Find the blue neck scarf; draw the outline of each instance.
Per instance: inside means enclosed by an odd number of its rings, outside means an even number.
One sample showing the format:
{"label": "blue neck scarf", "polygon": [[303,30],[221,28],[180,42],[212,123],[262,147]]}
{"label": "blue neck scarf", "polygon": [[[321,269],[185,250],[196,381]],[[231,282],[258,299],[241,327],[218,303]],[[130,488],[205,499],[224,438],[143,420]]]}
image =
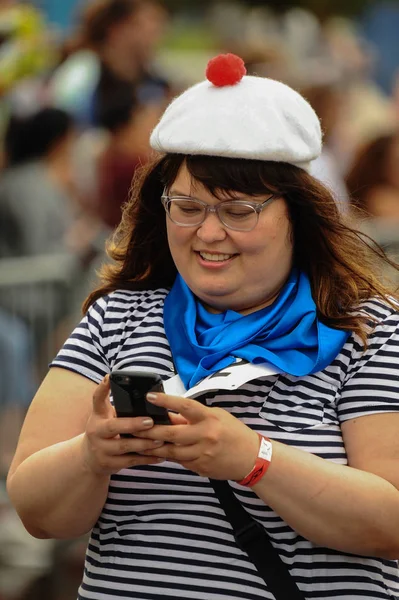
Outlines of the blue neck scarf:
{"label": "blue neck scarf", "polygon": [[322,370],[333,361],[347,340],[349,333],[344,331],[330,328],[319,321],[316,312],[316,306],[312,297],[309,279],[303,272],[293,269],[288,280],[276,300],[269,306],[247,315],[230,310],[217,314],[209,313],[193,294],[179,274],[172,288],[165,300],[164,309],[164,322],[166,335],[168,339],[177,371],[187,390],[204,378],[234,363],[237,357],[252,363],[267,362],[283,372],[296,376],[303,376]]}

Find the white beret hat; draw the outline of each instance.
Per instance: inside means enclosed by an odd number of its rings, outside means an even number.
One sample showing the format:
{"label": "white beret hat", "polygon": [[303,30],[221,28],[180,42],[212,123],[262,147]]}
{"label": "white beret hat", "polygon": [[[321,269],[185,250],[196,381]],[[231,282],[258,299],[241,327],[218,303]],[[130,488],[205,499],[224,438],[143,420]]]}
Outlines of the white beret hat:
{"label": "white beret hat", "polygon": [[216,57],[209,62],[206,73],[207,79],[189,88],[170,103],[151,135],[150,142],[152,148],[160,152],[190,155],[204,155],[283,162],[288,163],[309,171],[311,161],[321,155],[322,135],[319,119],[310,104],[297,92],[285,84],[268,78],[245,76],[246,71],[243,60],[232,53]]}
{"label": "white beret hat", "polygon": [[284,83],[263,77],[245,76],[246,71],[243,60],[234,54],[222,54],[209,61],[206,73],[207,79],[189,88],[170,103],[151,135],[150,141],[152,148],[161,152],[192,155],[196,154],[285,162],[309,171],[311,161],[320,155],[322,144],[320,121],[310,104],[297,92]]}

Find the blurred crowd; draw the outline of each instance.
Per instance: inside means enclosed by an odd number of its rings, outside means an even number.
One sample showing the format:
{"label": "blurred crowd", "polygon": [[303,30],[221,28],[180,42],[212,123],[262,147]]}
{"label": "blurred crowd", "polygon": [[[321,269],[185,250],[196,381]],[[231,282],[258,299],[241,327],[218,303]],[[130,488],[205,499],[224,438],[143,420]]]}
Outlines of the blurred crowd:
{"label": "blurred crowd", "polygon": [[7,502],[4,481],[24,415],[47,365],[79,318],[80,305],[95,282],[96,270],[104,259],[105,244],[119,222],[135,172],[150,159],[149,134],[171,98],[187,86],[202,78],[207,59],[220,52],[235,52],[244,58],[248,73],[278,79],[299,90],[313,106],[321,120],[324,133],[323,155],[314,163],[313,174],[331,188],[344,215],[367,234],[373,236],[395,259],[399,245],[399,83],[393,82],[390,94],[378,87],[374,75],[379,66],[378,50],[362,36],[354,22],[337,15],[321,22],[313,13],[297,8],[276,14],[266,6],[252,8],[249,2],[214,2],[204,11],[173,11],[162,0],[93,0],[80,2],[73,30],[63,36],[32,3],[7,0],[0,1],[0,600],[25,600],[29,598],[64,600],[74,599],[82,567],[84,540],[59,543],[35,540],[25,532]]}

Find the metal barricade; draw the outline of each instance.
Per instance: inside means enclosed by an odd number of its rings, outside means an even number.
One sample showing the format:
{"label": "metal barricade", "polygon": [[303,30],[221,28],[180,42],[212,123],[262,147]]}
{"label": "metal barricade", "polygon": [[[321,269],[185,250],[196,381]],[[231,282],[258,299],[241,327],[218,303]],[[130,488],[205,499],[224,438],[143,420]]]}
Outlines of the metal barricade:
{"label": "metal barricade", "polygon": [[9,318],[10,329],[14,322],[24,323],[31,336],[33,353],[37,362],[36,366],[38,377],[43,376],[45,367],[52,359],[60,347],[61,343],[56,331],[62,322],[75,308],[77,302],[76,293],[76,285],[81,269],[76,257],[67,254],[58,255],[4,259],[0,261],[0,311]]}
{"label": "metal barricade", "polygon": [[0,477],[6,472],[9,465],[26,411],[41,380],[47,371],[48,366],[69,333],[70,326],[68,315],[77,310],[76,283],[79,279],[80,265],[72,255],[58,255],[4,259],[0,260]]}

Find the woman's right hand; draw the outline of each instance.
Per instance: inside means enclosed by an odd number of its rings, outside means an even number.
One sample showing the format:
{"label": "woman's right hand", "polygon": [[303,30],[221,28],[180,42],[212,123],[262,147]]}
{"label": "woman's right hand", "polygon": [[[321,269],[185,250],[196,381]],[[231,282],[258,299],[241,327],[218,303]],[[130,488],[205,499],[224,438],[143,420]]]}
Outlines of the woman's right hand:
{"label": "woman's right hand", "polygon": [[131,437],[121,437],[121,434],[135,434],[151,428],[154,423],[149,417],[117,418],[114,409],[109,400],[109,376],[106,376],[98,386],[93,396],[93,410],[88,419],[83,439],[84,462],[90,471],[99,475],[110,475],[119,471],[124,468],[141,465],[156,464],[164,460],[157,457],[143,456],[137,453],[154,448],[159,448],[164,443],[146,439]]}

